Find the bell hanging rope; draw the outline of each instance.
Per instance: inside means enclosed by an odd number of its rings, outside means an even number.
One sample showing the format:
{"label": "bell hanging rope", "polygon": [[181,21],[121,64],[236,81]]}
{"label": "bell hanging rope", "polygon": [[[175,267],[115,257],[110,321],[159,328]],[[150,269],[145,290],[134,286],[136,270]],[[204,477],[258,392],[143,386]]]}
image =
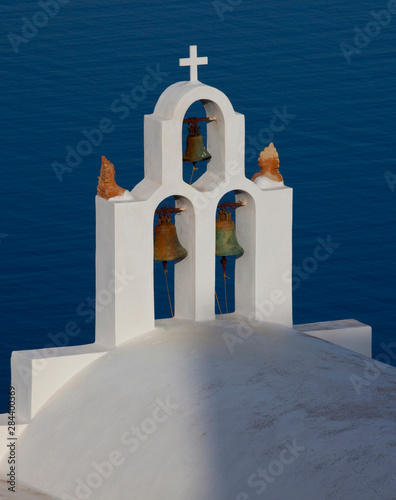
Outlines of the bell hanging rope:
{"label": "bell hanging rope", "polygon": [[187,251],[181,244],[177,235],[176,226],[171,221],[171,213],[179,214],[183,209],[169,207],[166,205],[154,212],[159,216],[157,227],[156,225],[154,229],[154,261],[162,261],[163,265],[169,303],[172,317],[174,316],[172,306],[167,277],[167,261],[180,260],[187,256]]}
{"label": "bell hanging rope", "polygon": [[196,163],[202,161],[208,161],[211,157],[204,144],[203,137],[200,132],[199,122],[204,121],[208,122],[217,120],[213,117],[201,118],[194,117],[183,120],[183,123],[188,123],[188,128],[189,134],[186,141],[186,149],[183,155],[183,161],[193,163],[193,168],[189,184],[193,183],[192,182],[194,171],[197,170]]}
{"label": "bell hanging rope", "polygon": [[[226,256],[239,256],[243,254],[244,250],[238,243],[235,231],[235,225],[231,218],[231,212],[227,209],[235,209],[246,204],[243,202],[224,202],[218,206],[218,218],[216,221],[216,256],[220,256],[222,257],[220,261],[223,269],[224,289],[226,311],[228,314],[228,307],[227,294],[226,279],[230,279],[226,274],[226,268],[227,260]],[[222,314],[217,294],[217,292],[215,292],[220,314]]]}

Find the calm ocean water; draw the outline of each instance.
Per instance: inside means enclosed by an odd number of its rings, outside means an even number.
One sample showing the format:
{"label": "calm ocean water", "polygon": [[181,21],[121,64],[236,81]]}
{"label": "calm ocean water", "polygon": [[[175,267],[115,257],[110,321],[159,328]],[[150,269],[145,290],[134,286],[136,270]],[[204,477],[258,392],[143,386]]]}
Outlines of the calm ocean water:
{"label": "calm ocean water", "polygon": [[[151,113],[160,94],[171,83],[188,79],[188,69],[178,67],[178,57],[187,57],[189,44],[198,44],[198,55],[209,56],[209,66],[199,68],[200,81],[221,89],[246,119],[247,151],[246,171],[249,178],[256,170],[258,152],[272,139],[280,153],[281,169],[286,184],[294,188],[294,265],[301,266],[314,252],[318,237],[331,239],[340,245],[316,270],[295,280],[294,323],[355,318],[372,326],[374,356],[382,352],[381,343],[396,341],[394,322],[396,273],[394,263],[396,208],[396,164],[394,129],[396,106],[396,14],[382,13],[382,26],[374,24],[374,13],[387,8],[387,2],[336,0],[332,2],[317,0],[270,2],[249,1],[184,3],[180,1],[72,0],[57,7],[52,1],[43,0],[52,14],[46,23],[43,8],[36,2],[2,0],[1,13],[0,67],[2,160],[0,227],[1,298],[0,411],[6,411],[7,387],[10,381],[9,359],[13,350],[40,348],[52,343],[51,334],[63,331],[68,321],[76,321],[81,332],[71,343],[80,344],[94,341],[94,325],[91,302],[94,295],[95,208],[94,201],[101,154],[107,156],[116,166],[118,184],[131,189],[143,176],[143,115]],[[64,173],[60,182],[52,166],[53,162],[65,163],[68,146],[74,148],[104,118],[111,120],[114,128],[73,171]],[[144,96],[138,95],[135,109],[125,116],[114,103],[140,85],[149,72],[157,72],[157,85]],[[275,108],[290,116],[283,130],[269,131]],[[169,316],[166,297],[163,293],[156,303],[158,316]],[[351,55],[345,57],[339,44],[344,43]],[[34,20],[41,27],[36,30],[30,23]],[[155,280],[161,283],[161,268]]]}

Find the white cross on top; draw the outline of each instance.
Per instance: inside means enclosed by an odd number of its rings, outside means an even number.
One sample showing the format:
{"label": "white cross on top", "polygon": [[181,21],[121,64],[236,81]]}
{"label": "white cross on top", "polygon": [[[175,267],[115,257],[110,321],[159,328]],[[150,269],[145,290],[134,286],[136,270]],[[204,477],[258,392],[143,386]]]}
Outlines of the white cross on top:
{"label": "white cross on top", "polygon": [[198,46],[194,45],[189,47],[190,58],[179,59],[179,66],[190,66],[190,81],[198,81],[198,65],[208,65],[208,57],[197,57],[197,47]]}

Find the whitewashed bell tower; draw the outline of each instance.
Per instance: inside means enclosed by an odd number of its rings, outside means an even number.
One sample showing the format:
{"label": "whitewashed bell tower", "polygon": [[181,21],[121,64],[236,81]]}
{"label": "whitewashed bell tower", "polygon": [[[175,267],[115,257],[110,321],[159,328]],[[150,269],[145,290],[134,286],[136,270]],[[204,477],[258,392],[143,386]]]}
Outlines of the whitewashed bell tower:
{"label": "whitewashed bell tower", "polygon": [[[99,181],[96,203],[96,343],[69,347],[68,338],[76,335],[77,323],[69,322],[60,334],[61,342],[41,349],[13,352],[11,360],[12,383],[17,398],[15,415],[18,438],[28,427],[31,421],[62,387],[85,368],[128,340],[165,325],[171,335],[175,322],[195,343],[197,332],[213,333],[211,347],[228,371],[229,350],[220,335],[220,347],[216,333],[218,329],[207,323],[191,329],[191,322],[213,321],[223,334],[236,323],[233,319],[237,316],[240,325],[268,322],[292,328],[292,190],[280,183],[253,182],[245,177],[244,154],[244,115],[235,112],[229,100],[222,92],[198,81],[197,66],[207,63],[207,58],[197,58],[196,47],[190,47],[190,58],[181,60],[181,65],[191,66],[190,81],[176,83],[162,93],[152,115],[145,116],[144,131],[145,150],[144,179],[129,193],[114,183],[111,193],[106,186],[106,169]],[[156,323],[154,318],[153,225],[155,211],[161,202],[171,196],[182,211],[175,219],[179,240],[188,253],[186,257],[175,264],[175,318]],[[243,202],[236,212],[236,235],[245,253],[235,261],[235,312],[227,316],[230,321],[216,323],[215,308],[216,213],[219,202],[229,192],[235,193],[235,200]],[[252,328],[263,341],[270,330],[278,333],[281,342],[289,342],[299,350],[301,360],[305,351],[314,352],[296,330],[371,356],[371,328],[353,319],[294,326],[294,331],[269,325]],[[183,166],[182,127],[186,112],[195,101],[201,101],[210,120],[207,127],[207,147],[211,155],[206,171],[192,186],[183,181]],[[0,417],[0,459],[7,456],[9,435],[8,415]],[[257,346],[273,348],[273,342],[246,345],[240,352],[241,359],[252,360],[250,354]],[[47,413],[42,412],[44,425],[38,426],[44,442],[53,443],[48,437]],[[118,366],[116,371],[113,365],[113,385],[106,388],[106,399],[111,386],[116,392],[120,386]],[[125,405],[109,410],[113,425],[113,411],[125,423]],[[100,364],[99,375],[95,390],[100,388],[103,374],[109,373]],[[27,477],[36,458],[33,454],[25,463]],[[131,375],[128,356],[123,371],[122,380]],[[86,407],[91,417],[94,398],[87,395]],[[263,150],[262,164],[275,159]],[[79,434],[66,432],[65,443]],[[285,363],[291,361],[289,349],[285,349]],[[106,449],[98,459],[109,456],[110,449]],[[125,345],[118,352],[128,352],[131,346]],[[181,423],[187,419],[181,418],[176,427],[178,436]],[[180,379],[180,373],[177,367],[173,380]],[[260,356],[256,369],[263,370]],[[151,339],[146,344],[151,356]],[[69,448],[74,458],[76,447]],[[201,356],[207,356],[201,345]],[[59,473],[52,478],[58,483]],[[34,423],[32,435],[38,430]],[[312,353],[306,359],[316,359]],[[153,388],[158,386],[155,376]],[[89,431],[83,435],[91,439]],[[105,361],[111,363],[112,355]],[[60,423],[66,415],[62,412]],[[198,464],[206,462],[200,458]]]}
{"label": "whitewashed bell tower", "polygon": [[[175,265],[175,318],[199,321],[215,319],[215,230],[216,208],[222,197],[230,191],[235,193],[236,200],[246,203],[236,211],[236,230],[238,241],[245,250],[244,255],[236,260],[235,279],[235,314],[256,321],[267,321],[292,326],[292,302],[291,279],[292,253],[292,188],[262,190],[245,176],[245,142],[244,115],[235,112],[228,98],[220,91],[198,81],[198,66],[209,63],[206,57],[197,57],[197,46],[190,46],[190,58],[180,60],[180,66],[190,66],[190,80],[173,84],[162,93],[152,115],[146,115],[144,123],[144,179],[132,190],[131,196],[107,200],[96,197],[96,289],[97,301],[103,302],[102,296],[106,294],[106,306],[97,308],[96,321],[96,342],[107,347],[112,347],[154,328],[153,223],[155,209],[166,198],[174,195],[176,206],[184,210],[175,220],[180,242],[188,251],[187,257]],[[183,163],[182,126],[186,111],[195,101],[201,101],[207,116],[216,118],[207,125],[207,147],[212,157],[207,166],[207,170],[192,186],[183,181]]]}

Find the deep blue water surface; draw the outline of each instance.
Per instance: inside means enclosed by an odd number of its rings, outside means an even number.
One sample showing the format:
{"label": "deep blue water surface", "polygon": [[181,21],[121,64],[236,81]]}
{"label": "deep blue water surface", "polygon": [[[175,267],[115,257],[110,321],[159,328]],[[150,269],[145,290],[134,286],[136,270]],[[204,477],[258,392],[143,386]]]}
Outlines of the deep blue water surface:
{"label": "deep blue water surface", "polygon": [[[6,411],[6,394],[10,379],[9,362],[12,350],[39,348],[52,343],[50,333],[62,332],[69,321],[75,321],[81,331],[71,342],[81,344],[94,341],[94,325],[91,302],[94,295],[95,208],[94,202],[101,155],[107,156],[116,166],[118,184],[130,189],[143,177],[143,116],[151,113],[160,94],[171,83],[188,79],[188,69],[178,67],[178,57],[187,57],[189,44],[198,44],[198,55],[209,56],[209,66],[199,68],[200,80],[223,91],[246,120],[247,149],[246,170],[249,177],[256,171],[258,151],[273,140],[280,154],[281,170],[287,185],[294,188],[294,265],[301,266],[314,252],[318,237],[331,239],[340,245],[318,269],[299,281],[294,294],[294,323],[354,318],[373,326],[373,355],[381,353],[380,343],[396,341],[394,322],[395,292],[396,155],[394,130],[396,107],[396,13],[384,18],[386,26],[376,29],[371,12],[387,8],[387,2],[335,0],[288,0],[276,2],[245,0],[221,13],[227,2],[138,1],[116,0],[69,0],[46,24],[38,2],[3,0],[0,7],[1,170],[0,251],[1,322],[0,411]],[[92,130],[106,117],[115,129],[78,165],[58,179],[51,164],[65,161],[68,146],[75,148],[84,137],[83,130]],[[158,84],[128,114],[119,110],[119,99],[142,82],[148,71],[157,71]],[[284,129],[269,137],[268,129],[275,110],[285,110],[290,117]],[[35,34],[29,27],[27,43],[13,37],[15,53],[8,34],[21,35],[26,19],[42,25]],[[348,63],[339,44],[343,42],[353,46],[356,32],[371,29],[370,38],[360,36]],[[165,294],[157,308],[158,315],[169,316]]]}

